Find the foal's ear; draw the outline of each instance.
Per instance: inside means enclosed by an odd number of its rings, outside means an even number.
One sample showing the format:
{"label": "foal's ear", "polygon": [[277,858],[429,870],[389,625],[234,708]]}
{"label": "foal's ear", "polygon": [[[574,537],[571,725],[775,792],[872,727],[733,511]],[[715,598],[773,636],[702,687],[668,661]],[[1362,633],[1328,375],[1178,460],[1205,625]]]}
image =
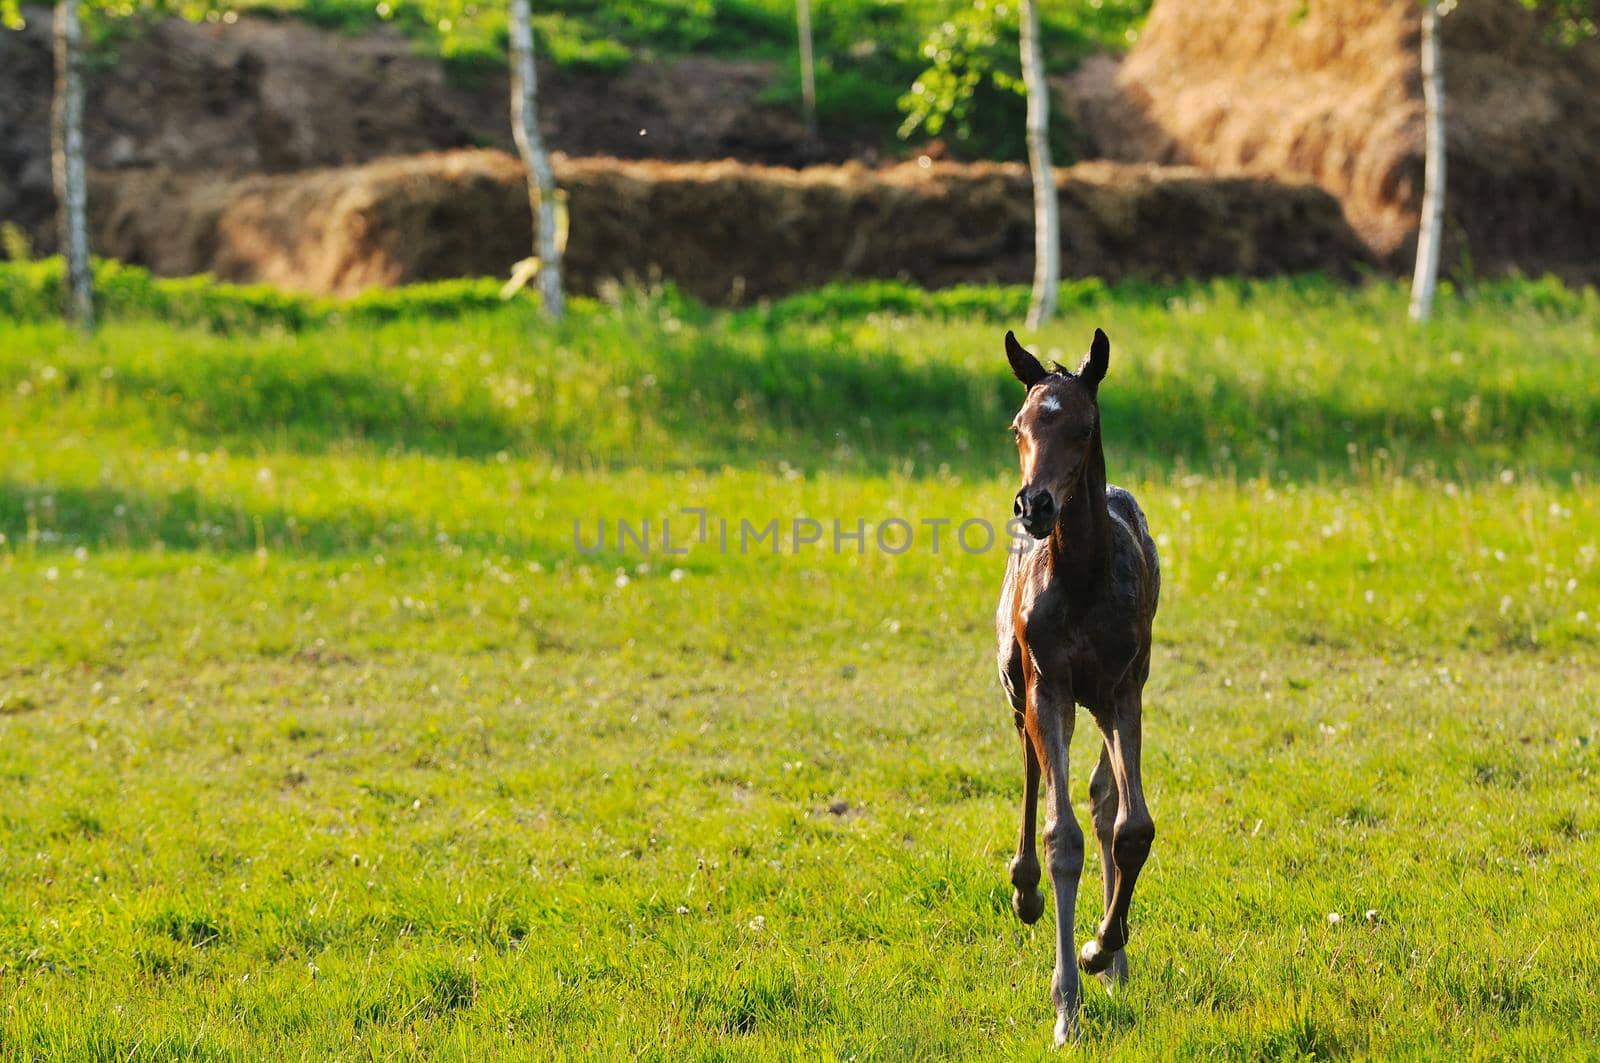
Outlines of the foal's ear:
{"label": "foal's ear", "polygon": [[1017,341],[1013,332],[1008,330],[1005,337],[1006,354],[1014,374],[1021,383],[1030,388],[1045,378],[1048,374],[1040,362]]}
{"label": "foal's ear", "polygon": [[1092,391],[1097,390],[1098,385],[1107,373],[1110,349],[1109,340],[1101,329],[1096,328],[1090,349],[1079,369],[1077,375],[1080,381]]}

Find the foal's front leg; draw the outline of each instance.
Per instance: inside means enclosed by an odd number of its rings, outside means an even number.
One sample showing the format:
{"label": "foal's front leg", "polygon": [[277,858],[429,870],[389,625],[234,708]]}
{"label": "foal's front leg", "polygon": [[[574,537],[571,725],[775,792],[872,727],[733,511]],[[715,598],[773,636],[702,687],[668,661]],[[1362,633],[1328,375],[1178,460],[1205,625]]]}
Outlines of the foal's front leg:
{"label": "foal's front leg", "polygon": [[1055,903],[1057,954],[1052,983],[1052,1001],[1056,1010],[1055,1041],[1058,1045],[1075,1035],[1081,996],[1074,943],[1074,925],[1077,891],[1084,858],[1084,838],[1071,806],[1068,771],[1069,748],[1074,726],[1074,704],[1070,693],[1036,680],[1029,692],[1030,720],[1048,789],[1044,838]]}
{"label": "foal's front leg", "polygon": [[1025,770],[1021,830],[1016,854],[1010,866],[1010,876],[1014,887],[1013,908],[1019,919],[1029,925],[1036,923],[1044,911],[1044,898],[1038,888],[1041,872],[1035,845],[1037,799],[1041,769],[1032,738],[1025,727],[1023,715],[1018,714],[1018,729],[1023,749]]}

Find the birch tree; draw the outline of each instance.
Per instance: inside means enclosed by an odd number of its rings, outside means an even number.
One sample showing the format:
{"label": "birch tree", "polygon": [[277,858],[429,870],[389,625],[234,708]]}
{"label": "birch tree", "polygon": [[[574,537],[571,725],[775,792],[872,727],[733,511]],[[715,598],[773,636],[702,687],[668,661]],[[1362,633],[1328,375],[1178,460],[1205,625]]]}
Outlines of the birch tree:
{"label": "birch tree", "polygon": [[66,268],[65,309],[67,317],[82,329],[93,329],[94,314],[87,225],[87,185],[83,121],[84,98],[82,38],[79,0],[58,0],[53,21],[56,82],[52,113],[52,169],[57,200],[59,237]]}
{"label": "birch tree", "polygon": [[565,314],[561,269],[561,243],[558,232],[558,192],[552,167],[539,128],[537,106],[537,85],[530,17],[529,0],[511,0],[509,22],[512,75],[511,110],[514,139],[526,171],[530,201],[536,219],[538,279],[545,312],[551,319],[558,320]]}
{"label": "birch tree", "polygon": [[1020,19],[1020,40],[1022,71],[1027,100],[1026,138],[1033,189],[1035,229],[1035,269],[1027,325],[1032,330],[1054,316],[1060,275],[1059,207],[1049,142],[1049,101],[1041,42],[1037,0],[1021,0]]}
{"label": "birch tree", "polygon": [[810,0],[797,0],[796,4],[799,42],[799,52],[802,98],[807,139],[813,145],[817,136],[816,105],[816,90]]}
{"label": "birch tree", "polygon": [[1442,64],[1438,28],[1438,0],[1424,0],[1421,25],[1421,62],[1424,98],[1425,150],[1424,186],[1418,240],[1409,311],[1412,320],[1425,323],[1431,315],[1437,283],[1443,227],[1446,172],[1445,107]]}

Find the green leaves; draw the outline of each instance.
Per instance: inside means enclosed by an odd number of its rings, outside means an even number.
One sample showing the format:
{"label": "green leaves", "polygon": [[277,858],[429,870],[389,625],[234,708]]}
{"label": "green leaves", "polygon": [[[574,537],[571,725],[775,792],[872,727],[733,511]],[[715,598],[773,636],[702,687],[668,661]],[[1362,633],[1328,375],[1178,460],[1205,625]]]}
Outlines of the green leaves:
{"label": "green leaves", "polygon": [[1551,32],[1562,43],[1570,46],[1582,41],[1600,36],[1600,5],[1594,0],[1522,0],[1523,7],[1548,17]]}
{"label": "green leaves", "polygon": [[901,138],[908,138],[920,129],[936,137],[951,123],[957,139],[971,139],[974,102],[985,83],[1001,91],[1020,92],[1020,60],[1017,45],[1017,10],[1003,0],[975,0],[971,7],[960,11],[936,27],[923,42],[918,52],[931,64],[898,101],[905,118],[898,131]]}

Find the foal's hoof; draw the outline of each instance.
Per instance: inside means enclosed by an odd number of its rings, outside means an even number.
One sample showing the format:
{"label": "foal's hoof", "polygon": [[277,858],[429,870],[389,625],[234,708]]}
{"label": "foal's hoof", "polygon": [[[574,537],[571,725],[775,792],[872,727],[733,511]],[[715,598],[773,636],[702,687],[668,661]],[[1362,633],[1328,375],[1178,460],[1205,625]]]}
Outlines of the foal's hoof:
{"label": "foal's hoof", "polygon": [[1119,950],[1111,954],[1111,963],[1104,969],[1096,975],[1108,991],[1112,991],[1126,984],[1128,977],[1128,963],[1125,950]]}
{"label": "foal's hoof", "polygon": [[1056,1047],[1061,1047],[1069,1041],[1077,1038],[1079,1030],[1074,1011],[1069,1010],[1058,1011],[1054,1031],[1054,1043]]}
{"label": "foal's hoof", "polygon": [[1097,939],[1091,939],[1083,946],[1078,958],[1078,965],[1084,972],[1097,975],[1105,972],[1112,967],[1114,958],[1121,952],[1108,952],[1103,950]]}
{"label": "foal's hoof", "polygon": [[1045,905],[1044,897],[1039,890],[1035,889],[1025,892],[1018,890],[1013,891],[1013,909],[1017,916],[1024,924],[1031,925],[1038,921],[1042,915]]}

